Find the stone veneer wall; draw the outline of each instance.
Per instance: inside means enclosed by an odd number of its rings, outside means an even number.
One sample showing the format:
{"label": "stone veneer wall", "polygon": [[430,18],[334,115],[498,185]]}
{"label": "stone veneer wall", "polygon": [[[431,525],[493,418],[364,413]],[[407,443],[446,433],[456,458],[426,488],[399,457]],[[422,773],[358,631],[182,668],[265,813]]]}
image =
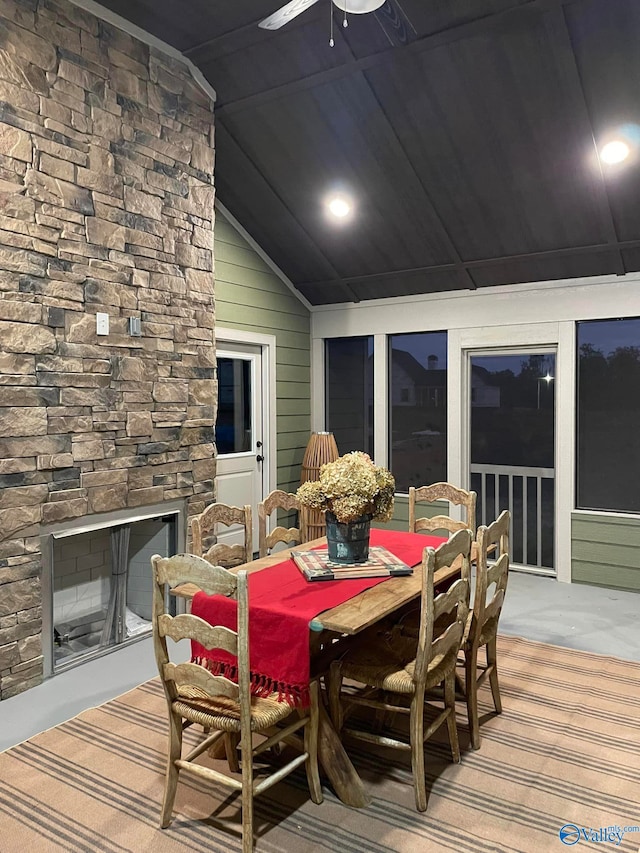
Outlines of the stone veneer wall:
{"label": "stone veneer wall", "polygon": [[[189,516],[213,499],[214,458],[213,429],[215,414],[213,276],[213,104],[191,76],[187,66],[63,0],[2,0],[0,7],[0,699],[37,684],[42,678],[41,527],[98,513],[184,499]],[[96,312],[109,313],[110,335],[96,336]],[[141,317],[142,337],[128,335],[128,318]]]}

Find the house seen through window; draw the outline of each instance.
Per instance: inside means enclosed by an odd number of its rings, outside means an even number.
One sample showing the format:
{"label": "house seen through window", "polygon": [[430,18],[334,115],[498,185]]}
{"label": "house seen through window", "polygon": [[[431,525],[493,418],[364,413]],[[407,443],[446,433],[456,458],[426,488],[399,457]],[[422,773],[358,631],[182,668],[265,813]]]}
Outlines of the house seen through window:
{"label": "house seen through window", "polygon": [[446,399],[447,377],[447,332],[425,332],[393,335],[389,337],[389,466],[396,479],[396,491],[407,492],[410,486],[418,486],[446,479],[447,449],[447,414]]}

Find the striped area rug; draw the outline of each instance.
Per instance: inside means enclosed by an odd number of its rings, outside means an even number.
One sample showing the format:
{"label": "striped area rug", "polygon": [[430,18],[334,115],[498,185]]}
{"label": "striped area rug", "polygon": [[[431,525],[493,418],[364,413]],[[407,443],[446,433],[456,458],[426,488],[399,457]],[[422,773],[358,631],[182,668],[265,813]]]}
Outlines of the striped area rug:
{"label": "striped area rug", "polygon": [[[464,752],[461,765],[451,764],[446,739],[426,746],[430,793],[427,813],[416,813],[407,754],[386,750],[373,752],[358,744],[347,747],[373,798],[370,807],[360,810],[346,808],[325,786],[325,802],[318,807],[309,801],[304,774],[294,775],[256,800],[257,850],[272,853],[327,851],[346,853],[425,853],[444,851],[545,853],[567,849],[638,851],[640,843],[640,664],[513,638],[500,638],[501,681],[504,713],[491,716],[489,689],[482,688],[482,750],[469,751],[464,706],[459,707],[459,731]],[[165,831],[157,828],[163,787],[166,710],[160,683],[154,679],[108,703],[91,710],[0,755],[0,852],[5,853],[147,853],[182,853],[205,850],[217,853],[240,850],[238,798],[221,789],[206,790],[200,783],[186,778],[179,785],[174,822]],[[202,734],[190,728],[185,739],[193,744]],[[616,828],[627,829],[621,839],[617,845]]]}

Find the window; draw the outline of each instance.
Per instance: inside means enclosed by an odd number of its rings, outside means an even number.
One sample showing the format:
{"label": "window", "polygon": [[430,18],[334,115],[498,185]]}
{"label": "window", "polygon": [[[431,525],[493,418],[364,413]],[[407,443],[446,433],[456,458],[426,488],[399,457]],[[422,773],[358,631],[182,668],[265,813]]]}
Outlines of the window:
{"label": "window", "polygon": [[218,413],[215,431],[217,451],[220,454],[227,454],[251,451],[251,362],[245,359],[221,357],[217,359],[218,373]]}
{"label": "window", "polygon": [[395,335],[389,337],[389,419],[390,450],[389,455],[389,467],[396,479],[396,491],[407,492],[409,487],[446,480],[447,460],[447,410],[446,403],[447,371],[446,366],[447,332],[430,332]]}
{"label": "window", "polygon": [[373,457],[373,336],[352,338],[330,339],[326,341],[325,360],[326,428],[334,434],[340,454],[358,450],[365,451]]}
{"label": "window", "polygon": [[325,348],[326,398],[326,417],[327,429],[334,434],[340,454],[349,453],[353,450],[363,450],[373,458],[373,335],[360,338],[333,338],[326,341]]}
{"label": "window", "polygon": [[637,485],[640,465],[640,318],[612,320],[581,322],[577,324],[577,374],[578,382],[577,419],[577,504],[579,508],[640,512],[640,490]]}

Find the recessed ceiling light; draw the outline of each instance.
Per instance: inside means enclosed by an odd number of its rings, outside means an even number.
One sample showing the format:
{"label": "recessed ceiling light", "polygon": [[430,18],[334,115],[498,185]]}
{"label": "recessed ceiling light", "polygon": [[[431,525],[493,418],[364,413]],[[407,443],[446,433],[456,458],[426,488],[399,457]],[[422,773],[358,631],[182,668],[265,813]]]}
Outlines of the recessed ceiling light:
{"label": "recessed ceiling light", "polygon": [[337,196],[333,196],[328,200],[327,205],[328,210],[335,218],[342,219],[346,218],[352,212],[352,204],[347,197],[339,195]]}
{"label": "recessed ceiling light", "polygon": [[629,156],[630,150],[628,145],[624,142],[620,140],[614,140],[603,146],[600,153],[600,157],[602,161],[608,164],[614,164],[622,162]]}

